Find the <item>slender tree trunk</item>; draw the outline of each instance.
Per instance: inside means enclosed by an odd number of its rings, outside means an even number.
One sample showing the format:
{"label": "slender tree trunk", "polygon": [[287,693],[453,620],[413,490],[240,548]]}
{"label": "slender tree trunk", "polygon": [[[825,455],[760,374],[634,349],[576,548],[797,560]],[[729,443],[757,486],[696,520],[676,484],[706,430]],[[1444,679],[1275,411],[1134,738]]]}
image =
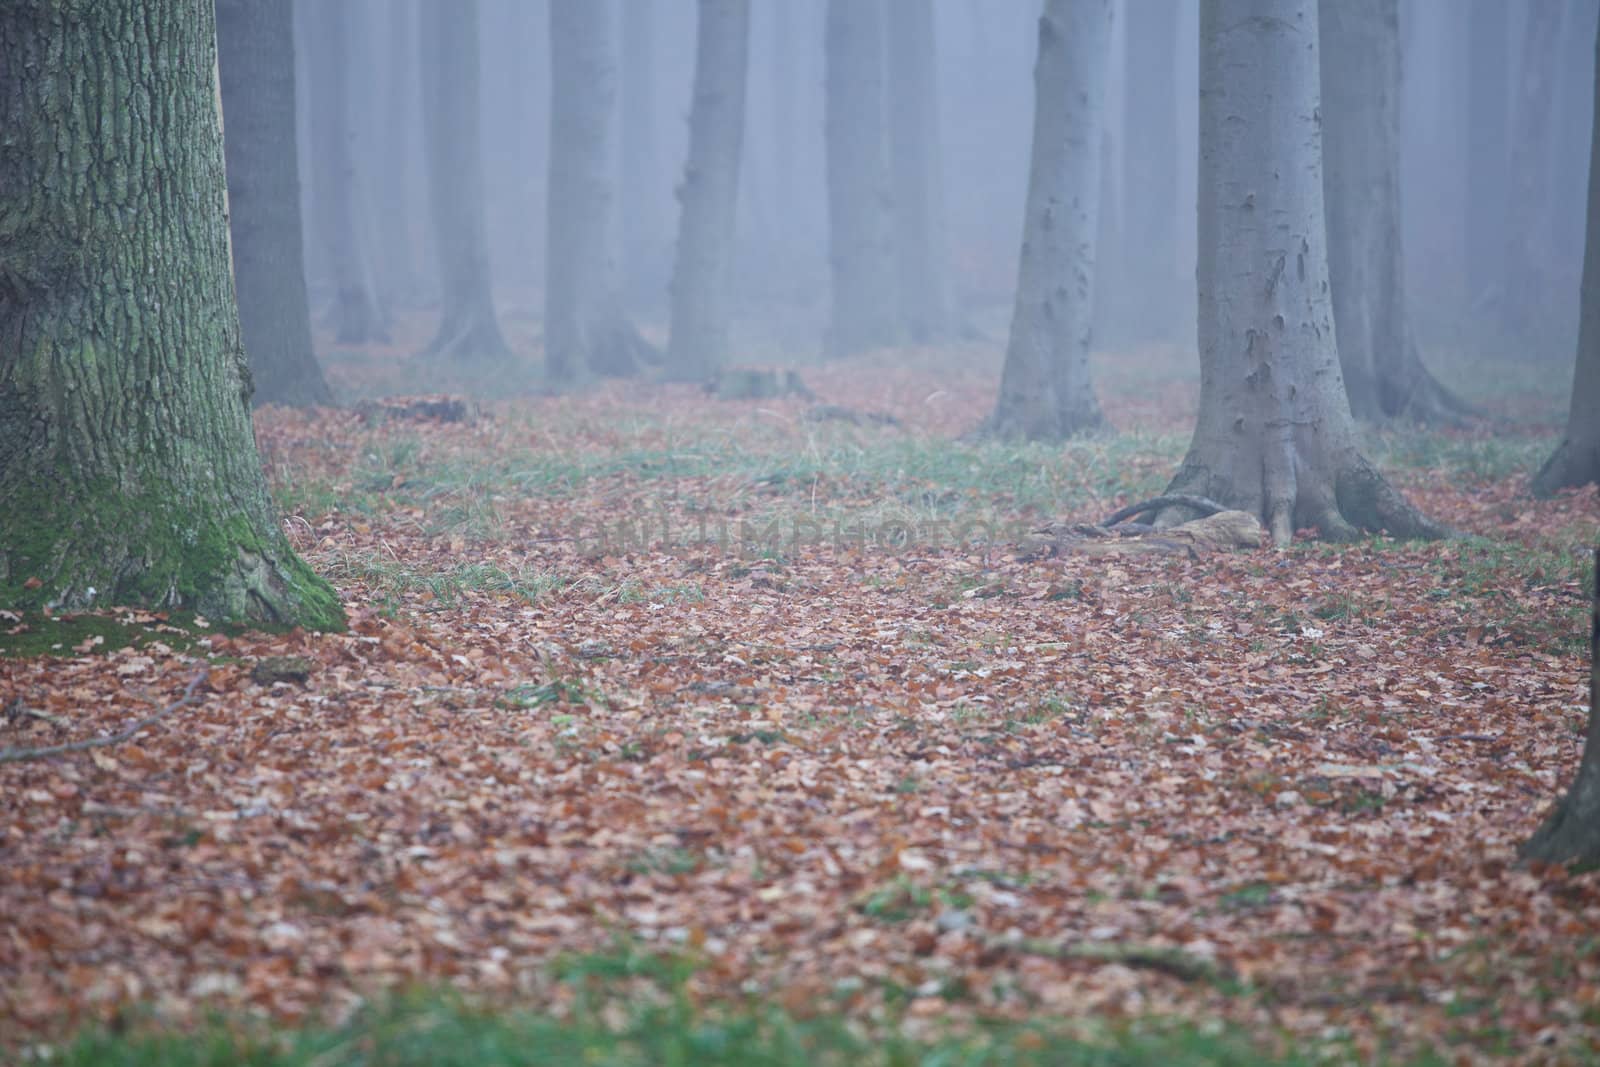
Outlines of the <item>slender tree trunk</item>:
{"label": "slender tree trunk", "polygon": [[750,20],[750,0],[700,0],[697,50],[688,160],[680,194],[682,210],[672,288],[672,318],[668,374],[683,381],[703,378],[724,361],[728,347],[730,277],[744,127]]}
{"label": "slender tree trunk", "polygon": [[1359,452],[1339,364],[1327,268],[1319,111],[1318,19],[1315,0],[1204,0],[1202,7],[1199,217],[1199,337],[1202,366],[1201,408],[1191,448],[1170,490],[1201,495],[1257,515],[1281,547],[1297,528],[1317,527],[1324,538],[1349,539],[1361,528],[1409,538],[1443,533],[1405,502]]}
{"label": "slender tree trunk", "polygon": [[659,300],[662,257],[666,239],[655,182],[666,169],[659,163],[655,113],[659,89],[655,59],[659,44],[656,37],[659,14],[656,3],[621,0],[620,13],[623,64],[620,79],[620,216],[624,290],[631,296]]}
{"label": "slender tree trunk", "polygon": [[117,604],[191,608],[217,620],[297,623],[328,629],[343,623],[335,595],[291,551],[273,512],[252,437],[248,373],[230,275],[223,149],[217,104],[215,25],[211,0],[97,0],[66,15],[50,0],[14,0],[0,8],[0,112],[6,132],[0,175],[7,196],[0,232],[0,501],[0,604],[68,609]]}
{"label": "slender tree trunk", "polygon": [[332,396],[313,352],[304,270],[295,121],[295,97],[291,0],[216,0],[220,81],[226,126],[225,141],[233,263],[243,337],[254,382],[253,402],[306,406],[332,404]]}
{"label": "slender tree trunk", "polygon": [[1575,371],[1566,436],[1535,477],[1532,488],[1537,495],[1547,496],[1562,488],[1600,482],[1600,30],[1596,35],[1595,108],[1592,123],[1585,253],[1580,300],[1580,319]]}
{"label": "slender tree trunk", "polygon": [[1325,197],[1330,272],[1341,366],[1352,411],[1360,419],[1404,416],[1433,421],[1458,419],[1467,409],[1423,366],[1411,329],[1406,296],[1399,184],[1401,59],[1398,0],[1322,0],[1319,6]]}
{"label": "slender tree trunk", "polygon": [[547,374],[555,382],[571,382],[590,372],[618,375],[633,373],[656,356],[622,313],[615,293],[608,247],[613,198],[608,149],[609,130],[616,101],[616,69],[612,46],[611,5],[593,0],[551,0],[551,135],[547,214],[547,242],[544,328]]}
{"label": "slender tree trunk", "polygon": [[1462,224],[1467,236],[1469,298],[1481,317],[1500,305],[1505,295],[1504,259],[1507,235],[1509,149],[1508,144],[1510,84],[1507,40],[1509,7],[1504,0],[1470,0],[1468,11],[1468,39],[1467,95],[1468,141],[1466,214]]}
{"label": "slender tree trunk", "polygon": [[397,305],[414,306],[422,299],[423,284],[419,276],[419,234],[414,218],[424,213],[418,210],[422,198],[414,193],[415,127],[421,127],[417,71],[419,6],[416,0],[386,0],[390,4],[387,20],[383,86],[381,144],[382,167],[373,195],[384,223],[378,230],[378,246],[386,290]]}
{"label": "slender tree trunk", "polygon": [[1112,0],[1048,0],[1039,23],[1038,54],[1035,70],[1035,119],[1032,156],[1015,306],[997,407],[989,426],[1001,435],[1051,440],[1101,428],[1104,421],[1092,387],[1088,360],[1093,317],[1104,95],[1114,11]]}
{"label": "slender tree trunk", "polygon": [[1583,754],[1577,774],[1568,792],[1522,849],[1523,858],[1553,863],[1572,863],[1590,866],[1600,865],[1600,551],[1596,551],[1596,586],[1592,603],[1591,636],[1590,712]]}
{"label": "slender tree trunk", "polygon": [[1109,293],[1119,335],[1137,343],[1172,341],[1185,331],[1178,314],[1185,305],[1181,289],[1187,274],[1177,262],[1177,103],[1176,78],[1179,7],[1177,0],[1137,0],[1127,3],[1123,175],[1125,233],[1119,272],[1100,274],[1122,294]]}
{"label": "slender tree trunk", "polygon": [[[1544,263],[1549,253],[1545,217],[1548,201],[1555,85],[1562,13],[1560,0],[1527,0],[1523,52],[1518,80],[1511,141],[1509,222],[1505,264],[1507,281],[1506,318],[1517,339],[1548,342],[1550,336],[1548,292],[1551,280]],[[1545,345],[1535,344],[1536,350],[1546,350]]]}
{"label": "slender tree trunk", "polygon": [[889,0],[888,12],[889,131],[890,165],[893,184],[894,244],[897,261],[897,292],[902,323],[912,340],[924,343],[942,336],[949,328],[944,233],[943,171],[937,83],[933,0]]}
{"label": "slender tree trunk", "polygon": [[883,0],[829,0],[826,28],[826,142],[832,301],[832,321],[826,348],[834,355],[845,355],[895,343],[899,338],[885,118]]}
{"label": "slender tree trunk", "polygon": [[308,38],[313,46],[308,61],[311,106],[311,146],[315,224],[321,233],[333,271],[335,292],[333,319],[338,342],[354,344],[386,339],[362,243],[357,201],[357,166],[353,143],[349,56],[355,8],[343,1],[332,3],[311,3],[305,9],[310,19]]}
{"label": "slender tree trunk", "polygon": [[425,354],[460,361],[509,362],[512,358],[497,322],[490,277],[480,130],[478,6],[476,0],[423,4],[420,62],[424,95],[423,112],[428,164],[431,209],[442,285],[441,323]]}

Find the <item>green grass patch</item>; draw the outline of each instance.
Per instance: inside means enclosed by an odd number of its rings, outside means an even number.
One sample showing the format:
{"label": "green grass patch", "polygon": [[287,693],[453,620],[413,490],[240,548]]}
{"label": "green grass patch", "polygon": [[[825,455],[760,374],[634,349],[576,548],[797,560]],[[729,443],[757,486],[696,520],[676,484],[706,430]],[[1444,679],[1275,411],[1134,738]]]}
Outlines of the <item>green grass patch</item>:
{"label": "green grass patch", "polygon": [[52,615],[36,611],[0,612],[0,658],[63,657],[104,654],[127,648],[144,648],[158,643],[176,651],[192,650],[206,635],[222,633],[232,635],[245,632],[245,627],[208,623],[201,625],[193,612],[157,612],[114,610],[106,612],[87,612]]}

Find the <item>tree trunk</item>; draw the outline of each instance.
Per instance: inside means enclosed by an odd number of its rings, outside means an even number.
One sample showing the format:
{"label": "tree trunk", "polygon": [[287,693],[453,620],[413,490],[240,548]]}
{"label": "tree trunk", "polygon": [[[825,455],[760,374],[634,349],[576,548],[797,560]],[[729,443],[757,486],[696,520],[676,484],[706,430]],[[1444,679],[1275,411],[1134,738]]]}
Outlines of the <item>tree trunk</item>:
{"label": "tree trunk", "polygon": [[1429,421],[1456,421],[1467,409],[1423,366],[1411,328],[1406,300],[1399,188],[1401,59],[1398,0],[1322,0],[1319,6],[1324,164],[1324,187],[1330,275],[1341,366],[1352,413],[1367,420],[1403,416]]}
{"label": "tree trunk", "polygon": [[672,316],[668,374],[679,380],[701,380],[724,362],[728,346],[730,277],[744,127],[750,19],[750,0],[700,0],[696,66],[687,165],[680,194],[682,210],[672,288]]}
{"label": "tree trunk", "polygon": [[1544,265],[1549,251],[1545,238],[1549,228],[1544,221],[1550,183],[1552,114],[1562,12],[1560,0],[1528,0],[1511,140],[1507,246],[1504,251],[1506,276],[1505,316],[1515,338],[1545,352],[1549,337],[1549,274]]}
{"label": "tree trunk", "polygon": [[1592,123],[1585,252],[1580,299],[1580,319],[1575,371],[1566,436],[1535,477],[1532,487],[1536,495],[1547,496],[1564,487],[1600,482],[1600,30],[1596,35],[1595,108]]}
{"label": "tree trunk", "polygon": [[1468,142],[1466,216],[1461,222],[1466,233],[1469,297],[1479,320],[1503,302],[1505,281],[1504,262],[1507,233],[1509,151],[1508,144],[1510,85],[1508,54],[1508,6],[1504,0],[1472,0],[1468,11],[1467,122]]}
{"label": "tree trunk", "polygon": [[658,12],[656,3],[622,0],[620,6],[622,65],[620,80],[620,220],[624,291],[631,297],[659,300],[663,269],[662,257],[667,240],[657,183],[667,169],[659,162],[655,115],[659,89],[656,67]]}
{"label": "tree trunk", "polygon": [[374,199],[383,223],[378,229],[378,249],[386,293],[397,306],[416,306],[423,298],[424,285],[420,275],[419,229],[414,220],[423,214],[420,195],[416,195],[413,176],[418,156],[413,129],[422,125],[417,73],[419,14],[420,5],[414,0],[386,0],[390,5],[387,18],[387,45],[383,57],[384,74],[382,103],[381,170],[374,189]]}
{"label": "tree trunk", "polygon": [[1522,849],[1523,858],[1554,863],[1573,863],[1589,866],[1600,865],[1600,701],[1600,633],[1600,550],[1596,551],[1596,582],[1591,620],[1591,639],[1590,712],[1583,754],[1577,774],[1568,792]]}
{"label": "tree trunk", "polygon": [[1415,511],[1360,454],[1339,365],[1327,266],[1319,120],[1318,20],[1315,0],[1205,0],[1202,6],[1198,285],[1201,406],[1191,448],[1169,491],[1198,495],[1257,515],[1281,547],[1297,528],[1317,527],[1324,538],[1348,540],[1364,529],[1405,537],[1441,535],[1442,531]]}
{"label": "tree trunk", "polygon": [[1185,304],[1181,288],[1186,274],[1177,263],[1177,107],[1176,76],[1179,5],[1173,0],[1137,0],[1127,3],[1125,105],[1123,156],[1123,217],[1126,229],[1119,273],[1101,272],[1112,287],[1123,291],[1108,302],[1119,334],[1136,343],[1173,341],[1180,337],[1187,325],[1177,317]]}
{"label": "tree trunk", "polygon": [[307,39],[313,44],[308,59],[314,213],[332,269],[335,292],[333,319],[338,342],[356,344],[386,339],[361,240],[356,200],[357,181],[353,137],[349,63],[353,6],[345,2],[308,4],[304,9],[311,20]]}
{"label": "tree trunk", "polygon": [[422,5],[420,66],[431,208],[442,289],[440,326],[423,354],[457,361],[480,362],[508,362],[513,358],[497,323],[489,269],[480,129],[478,9],[476,0],[457,0],[452,4],[432,3]]}
{"label": "tree trunk", "polygon": [[67,609],[112,604],[191,608],[219,621],[256,621],[333,628],[343,624],[336,596],[291,552],[270,504],[251,430],[248,372],[229,269],[223,145],[216,106],[215,27],[211,0],[96,0],[66,16],[52,0],[14,0],[0,8],[0,110],[7,133],[0,157],[0,184],[8,198],[0,231],[0,501],[0,604]]}
{"label": "tree trunk", "polygon": [[895,343],[899,338],[885,124],[883,0],[829,0],[826,19],[825,123],[832,302],[832,318],[827,345],[830,354],[845,355]]}
{"label": "tree trunk", "polygon": [[295,119],[294,63],[291,0],[217,0],[216,11],[220,80],[226,127],[225,143],[233,266],[243,338],[254,382],[253,402],[300,406],[331,405],[333,400],[312,346],[303,257]]}
{"label": "tree trunk", "polygon": [[547,243],[544,329],[547,373],[554,382],[572,382],[591,371],[620,376],[638,371],[642,363],[654,361],[654,353],[622,313],[614,288],[608,248],[612,203],[608,140],[616,98],[616,70],[612,47],[611,5],[593,0],[551,0],[551,136],[547,212]]}
{"label": "tree trunk", "polygon": [[933,0],[890,0],[888,9],[889,142],[893,197],[894,245],[897,262],[897,293],[902,323],[912,340],[925,343],[941,337],[948,329],[948,297],[946,279],[942,158],[939,121]]}
{"label": "tree trunk", "polygon": [[1032,155],[1015,305],[997,407],[989,427],[1001,435],[1051,440],[1102,428],[1104,421],[1092,388],[1088,359],[1093,315],[1104,93],[1113,17],[1113,0],[1049,0],[1040,21],[1035,80],[1036,100]]}

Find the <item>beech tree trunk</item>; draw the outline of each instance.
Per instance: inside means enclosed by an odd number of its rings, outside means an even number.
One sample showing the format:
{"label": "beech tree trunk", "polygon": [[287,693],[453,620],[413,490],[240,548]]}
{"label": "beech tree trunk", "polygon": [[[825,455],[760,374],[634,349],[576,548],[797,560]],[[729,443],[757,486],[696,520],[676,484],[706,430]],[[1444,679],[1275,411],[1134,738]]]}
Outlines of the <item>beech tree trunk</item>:
{"label": "beech tree trunk", "polygon": [[1401,58],[1398,0],[1322,0],[1319,6],[1325,197],[1329,264],[1341,367],[1352,412],[1357,418],[1374,419],[1403,416],[1429,421],[1456,421],[1467,409],[1423,366],[1411,328],[1406,297],[1399,182]]}
{"label": "beech tree trunk", "polygon": [[1503,303],[1505,283],[1504,259],[1507,236],[1509,151],[1508,147],[1510,82],[1507,39],[1511,6],[1503,0],[1471,0],[1464,12],[1468,21],[1466,217],[1461,221],[1466,238],[1469,297],[1479,320]]}
{"label": "beech tree trunk", "polygon": [[1575,863],[1590,866],[1600,864],[1600,703],[1600,604],[1600,550],[1596,551],[1596,582],[1591,620],[1590,712],[1583,754],[1578,771],[1569,791],[1522,849],[1523,858],[1554,863]]}
{"label": "beech tree trunk", "polygon": [[313,350],[304,269],[295,119],[292,0],[216,0],[220,83],[226,127],[225,147],[233,266],[243,338],[254,382],[253,403],[301,406],[332,405],[332,396]]}
{"label": "beech tree trunk", "polygon": [[682,209],[672,287],[672,317],[667,374],[679,380],[702,380],[724,361],[728,348],[730,279],[744,129],[750,21],[750,0],[700,0],[695,74],[687,166],[679,193]]}
{"label": "beech tree trunk", "polygon": [[0,573],[0,602],[12,607],[83,608],[104,605],[192,608],[217,621],[296,623],[323,629],[343,625],[336,596],[291,552],[269,501],[250,422],[249,379],[230,274],[223,149],[217,104],[215,25],[211,0],[96,0],[64,14],[52,0],[15,0],[0,7],[0,112],[6,133],[0,152],[0,187],[7,191],[0,222]]}
{"label": "beech tree trunk", "polygon": [[622,69],[620,73],[620,192],[619,215],[623,264],[621,273],[624,290],[629,296],[659,301],[670,222],[662,217],[664,195],[660,191],[659,177],[668,169],[660,164],[655,115],[660,87],[655,61],[658,49],[657,28],[663,13],[652,0],[620,0]]}
{"label": "beech tree trunk", "polygon": [[1536,495],[1547,496],[1562,488],[1600,482],[1600,30],[1596,35],[1595,111],[1592,125],[1585,252],[1580,299],[1580,318],[1575,371],[1568,422],[1564,439],[1534,478],[1532,488]]}
{"label": "beech tree trunk", "polygon": [[885,123],[884,0],[830,0],[826,18],[825,126],[832,296],[832,314],[827,346],[832,355],[846,355],[898,342],[899,332]]}
{"label": "beech tree trunk", "polygon": [[655,361],[655,354],[622,312],[614,284],[608,246],[613,206],[609,137],[617,97],[611,4],[590,0],[551,0],[551,135],[547,197],[547,242],[544,332],[547,373],[553,382],[572,382],[590,372],[623,376],[638,371],[643,363]]}
{"label": "beech tree trunk", "polygon": [[[1522,52],[1513,115],[1509,171],[1510,199],[1507,207],[1508,243],[1505,249],[1506,292],[1503,313],[1519,342],[1547,342],[1551,331],[1547,319],[1552,306],[1546,295],[1550,287],[1550,274],[1545,265],[1548,254],[1546,215],[1549,196],[1555,84],[1559,58],[1559,36],[1562,19],[1561,0],[1527,0]],[[1546,345],[1533,344],[1529,347],[1548,353]]]}
{"label": "beech tree trunk", "polygon": [[372,286],[357,211],[357,166],[353,143],[353,116],[350,87],[350,49],[355,6],[342,0],[332,3],[311,3],[304,8],[309,19],[307,39],[312,45],[308,59],[311,137],[312,199],[316,228],[321,234],[332,269],[335,294],[333,321],[338,342],[356,344],[386,339],[386,331]]}
{"label": "beech tree trunk", "polygon": [[939,338],[948,330],[948,298],[945,257],[943,183],[936,68],[936,49],[933,0],[888,0],[889,139],[898,299],[902,324],[913,341],[925,342]]}
{"label": "beech tree trunk", "polygon": [[456,0],[449,4],[435,2],[422,5],[420,66],[431,208],[442,289],[440,326],[423,354],[466,362],[508,362],[513,358],[498,325],[492,291],[485,215],[482,152],[480,129],[478,0]]}
{"label": "beech tree trunk", "polygon": [[1105,304],[1119,337],[1138,343],[1173,341],[1186,334],[1194,321],[1183,322],[1178,316],[1187,305],[1182,288],[1192,284],[1192,274],[1179,265],[1177,246],[1178,125],[1176,76],[1180,0],[1134,0],[1126,4],[1124,106],[1122,170],[1124,237],[1117,273],[1101,270],[1109,290]]}
{"label": "beech tree trunk", "polygon": [[1032,156],[1014,312],[997,407],[989,426],[994,433],[1031,439],[1053,440],[1101,428],[1105,423],[1092,387],[1088,360],[1094,311],[1095,259],[1101,174],[1103,104],[1113,22],[1113,0],[1048,0],[1040,20]]}
{"label": "beech tree trunk", "polygon": [[1280,546],[1287,544],[1296,528],[1316,527],[1324,538],[1348,540],[1364,529],[1402,537],[1439,536],[1443,532],[1409,505],[1359,452],[1338,359],[1326,253],[1319,109],[1318,19],[1315,0],[1206,0],[1202,3],[1198,285],[1201,406],[1191,448],[1169,491],[1199,495],[1258,516]]}

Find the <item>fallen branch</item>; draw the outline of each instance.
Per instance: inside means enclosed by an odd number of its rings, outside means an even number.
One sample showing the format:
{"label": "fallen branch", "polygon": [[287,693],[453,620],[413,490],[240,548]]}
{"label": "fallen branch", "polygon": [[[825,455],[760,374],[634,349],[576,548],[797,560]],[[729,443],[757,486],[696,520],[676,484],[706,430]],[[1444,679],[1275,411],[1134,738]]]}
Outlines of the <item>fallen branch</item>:
{"label": "fallen branch", "polygon": [[180,709],[197,704],[196,692],[209,676],[209,669],[202,669],[189,682],[180,698],[153,714],[110,736],[35,748],[16,748],[0,750],[0,764],[40,759],[116,745],[127,741],[143,730],[161,721]]}
{"label": "fallen branch", "polygon": [[1219,982],[1233,977],[1229,968],[1212,960],[1180,949],[1150,945],[1087,941],[1059,944],[1031,939],[1015,941],[996,938],[989,941],[993,947],[1051,959],[1121,964],[1128,967],[1154,970],[1185,981]]}
{"label": "fallen branch", "polygon": [[1202,517],[1207,517],[1229,509],[1205,497],[1186,494],[1170,494],[1156,497],[1118,510],[1108,517],[1099,525],[1109,527],[1144,513],[1157,511],[1169,507],[1183,507],[1200,512]]}

